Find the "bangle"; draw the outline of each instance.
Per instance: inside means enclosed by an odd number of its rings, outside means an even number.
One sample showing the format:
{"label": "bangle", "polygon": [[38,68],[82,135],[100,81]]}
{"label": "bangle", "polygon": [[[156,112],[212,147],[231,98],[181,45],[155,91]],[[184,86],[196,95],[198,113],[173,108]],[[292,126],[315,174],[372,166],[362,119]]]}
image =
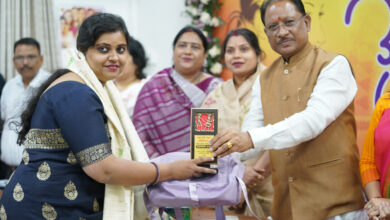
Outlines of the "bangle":
{"label": "bangle", "polygon": [[158,183],[160,176],[160,171],[159,167],[155,162],[151,162],[151,164],[155,166],[156,170],[156,176],[155,180],[150,184],[153,185],[154,185]]}

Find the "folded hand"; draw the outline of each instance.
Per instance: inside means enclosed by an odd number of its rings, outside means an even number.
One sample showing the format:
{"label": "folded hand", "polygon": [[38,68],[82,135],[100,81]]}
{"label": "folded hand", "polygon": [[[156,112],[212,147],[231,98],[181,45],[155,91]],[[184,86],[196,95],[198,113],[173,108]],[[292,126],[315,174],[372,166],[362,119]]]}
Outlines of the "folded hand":
{"label": "folded hand", "polygon": [[257,169],[251,166],[246,166],[243,180],[246,185],[251,188],[254,187],[255,187],[261,183],[264,178],[265,169]]}
{"label": "folded hand", "polygon": [[390,219],[390,199],[382,198],[372,198],[364,207],[367,213],[367,215],[371,218],[369,219],[379,220]]}

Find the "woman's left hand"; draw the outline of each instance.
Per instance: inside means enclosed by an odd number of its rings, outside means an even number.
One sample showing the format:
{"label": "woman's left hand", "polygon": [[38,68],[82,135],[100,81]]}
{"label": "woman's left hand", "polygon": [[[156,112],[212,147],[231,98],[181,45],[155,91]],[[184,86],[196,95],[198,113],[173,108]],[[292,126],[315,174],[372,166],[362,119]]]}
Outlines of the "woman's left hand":
{"label": "woman's left hand", "polygon": [[211,146],[211,153],[212,151],[215,156],[218,156],[223,157],[231,153],[236,152],[243,152],[249,149],[254,147],[252,140],[248,132],[243,132],[235,131],[237,130],[231,128],[227,128],[221,132],[216,135],[210,142]]}

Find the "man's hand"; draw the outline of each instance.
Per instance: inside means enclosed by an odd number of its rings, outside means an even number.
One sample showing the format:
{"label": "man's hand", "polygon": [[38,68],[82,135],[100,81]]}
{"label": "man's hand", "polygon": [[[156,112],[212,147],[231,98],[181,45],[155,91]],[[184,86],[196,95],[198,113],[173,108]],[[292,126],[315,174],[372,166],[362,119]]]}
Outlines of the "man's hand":
{"label": "man's hand", "polygon": [[261,183],[264,178],[265,169],[264,171],[263,169],[255,170],[257,169],[251,166],[246,166],[243,179],[244,183],[250,188],[255,187]]}
{"label": "man's hand", "polygon": [[248,132],[243,132],[235,131],[237,130],[230,128],[228,128],[219,133],[210,141],[211,147],[210,151],[213,152],[214,156],[218,156],[223,157],[231,153],[236,152],[243,152],[249,149],[254,147],[250,136]]}

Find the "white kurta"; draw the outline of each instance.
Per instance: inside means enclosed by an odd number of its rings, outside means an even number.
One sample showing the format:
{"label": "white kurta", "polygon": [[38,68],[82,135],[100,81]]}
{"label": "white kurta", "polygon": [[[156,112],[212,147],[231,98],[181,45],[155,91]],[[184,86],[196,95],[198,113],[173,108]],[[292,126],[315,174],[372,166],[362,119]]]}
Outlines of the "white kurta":
{"label": "white kurta", "polygon": [[21,74],[16,76],[5,84],[1,98],[1,118],[4,122],[1,141],[1,160],[10,166],[18,166],[21,161],[24,147],[17,144],[18,133],[17,133],[20,128],[13,122],[20,123],[21,121],[20,117],[27,105],[30,98],[33,94],[40,86],[51,74],[41,68],[38,73],[25,89],[23,81]]}
{"label": "white kurta", "polygon": [[261,98],[261,90],[258,78],[252,89],[252,100],[250,109],[244,120],[242,131],[248,131],[252,139],[255,148],[242,153],[240,157],[247,159],[258,154],[261,150],[276,149],[282,149],[294,146],[316,137],[349,106],[356,94],[357,90],[357,85],[349,64],[345,57],[338,55],[324,68],[321,71],[317,80],[316,84],[305,109],[302,111],[294,114],[280,122],[264,126],[264,119]]}

